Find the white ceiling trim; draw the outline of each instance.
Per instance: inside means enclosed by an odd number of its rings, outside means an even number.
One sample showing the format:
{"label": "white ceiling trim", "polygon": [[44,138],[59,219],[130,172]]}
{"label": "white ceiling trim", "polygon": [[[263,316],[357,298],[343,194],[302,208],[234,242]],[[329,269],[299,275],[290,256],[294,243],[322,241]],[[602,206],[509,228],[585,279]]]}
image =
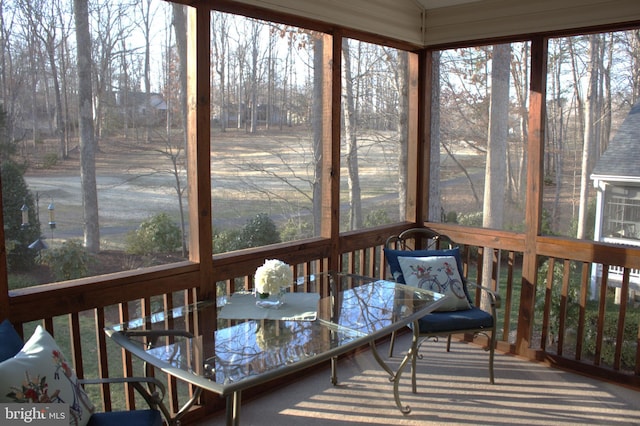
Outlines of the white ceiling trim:
{"label": "white ceiling trim", "polygon": [[232,0],[245,4],[321,21],[402,41],[418,46],[430,46],[452,43],[572,29],[625,22],[640,21],[640,0],[404,0]]}
{"label": "white ceiling trim", "polygon": [[477,2],[482,0],[416,0],[423,8],[428,10],[433,9],[452,6],[469,3]]}
{"label": "white ceiling trim", "polygon": [[234,0],[240,3],[247,4],[330,23],[353,29],[380,35],[394,39],[411,43],[417,46],[422,46],[424,41],[422,26],[423,16],[423,7],[415,0],[275,0]]}

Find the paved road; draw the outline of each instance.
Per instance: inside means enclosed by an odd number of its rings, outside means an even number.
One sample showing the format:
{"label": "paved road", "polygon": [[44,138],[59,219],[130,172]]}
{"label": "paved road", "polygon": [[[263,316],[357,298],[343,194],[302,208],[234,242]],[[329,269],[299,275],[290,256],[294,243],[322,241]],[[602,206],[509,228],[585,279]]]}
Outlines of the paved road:
{"label": "paved road", "polygon": [[[101,176],[97,177],[99,211],[101,223],[101,236],[106,235],[124,234],[138,226],[140,222],[158,212],[166,211],[172,213],[177,210],[176,195],[171,176],[154,175],[133,180],[128,182],[123,180],[122,176]],[[82,202],[79,176],[55,176],[51,177],[26,177],[26,181],[31,191],[38,194],[39,200],[40,221],[46,237],[51,235],[47,228],[48,216],[47,207],[52,200],[55,207],[55,217],[57,225],[53,235],[57,238],[71,238],[82,237]]]}

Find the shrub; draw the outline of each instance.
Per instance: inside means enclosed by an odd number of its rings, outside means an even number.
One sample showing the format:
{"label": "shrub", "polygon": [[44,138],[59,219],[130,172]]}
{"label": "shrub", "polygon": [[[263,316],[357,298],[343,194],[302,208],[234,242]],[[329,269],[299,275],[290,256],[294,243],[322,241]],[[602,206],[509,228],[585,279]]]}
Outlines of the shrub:
{"label": "shrub", "polygon": [[49,169],[57,165],[58,161],[58,157],[57,153],[49,153],[44,156],[43,161],[43,168],[45,169]]}
{"label": "shrub", "polygon": [[271,218],[265,213],[257,214],[253,219],[248,220],[241,233],[241,237],[244,242],[246,242],[246,247],[258,247],[281,242],[280,236],[275,224]]}
{"label": "shrub", "polygon": [[231,229],[218,232],[214,232],[213,239],[213,247],[214,253],[223,253],[238,250],[246,247],[242,244],[241,235],[241,230],[237,229]]}
{"label": "shrub", "polygon": [[166,213],[159,213],[142,222],[137,230],[129,233],[126,238],[126,251],[131,254],[145,255],[155,253],[167,253],[176,251],[181,245],[181,235],[180,228],[170,218]]}
{"label": "shrub", "polygon": [[244,227],[240,230],[235,229],[222,231],[218,233],[214,233],[214,253],[222,253],[247,248],[264,246],[281,242],[280,235],[273,220],[266,214],[262,213],[247,221]]}
{"label": "shrub", "polygon": [[366,216],[364,220],[363,226],[366,228],[374,227],[391,223],[391,221],[386,211],[381,209],[369,212]]}
{"label": "shrub", "polygon": [[281,229],[280,234],[282,241],[291,241],[314,237],[313,236],[313,225],[308,221],[302,220],[298,218],[290,219],[283,225]]}
{"label": "shrub", "polygon": [[42,257],[42,262],[50,267],[57,281],[70,280],[84,277],[88,275],[90,263],[92,259],[88,252],[78,240],[66,240],[59,248],[51,249],[44,251]]}
{"label": "shrub", "polygon": [[[633,310],[628,310],[624,321],[620,363],[622,370],[634,371],[636,363],[637,338],[638,326],[640,319],[640,313]],[[601,359],[604,364],[610,365],[614,365],[616,348],[616,338],[618,331],[618,307],[612,303],[607,303],[607,311],[605,315],[603,333],[603,341],[601,353]],[[597,323],[599,316],[597,306],[593,306],[593,309],[587,311],[587,316],[585,324],[584,351],[587,356],[592,357],[595,355],[597,336]]]}
{"label": "shrub", "polygon": [[36,279],[26,274],[12,274],[8,276],[8,283],[9,289],[17,289],[30,287],[39,284]]}
{"label": "shrub", "polygon": [[[28,248],[30,244],[40,238],[40,225],[36,212],[34,200],[23,177],[25,167],[11,160],[4,160],[1,167],[1,179],[3,188],[2,199],[5,239],[7,246],[7,264],[10,272],[25,271],[31,268],[35,263],[36,251]],[[25,204],[28,208],[29,226],[25,228],[21,227],[22,221],[21,207]]]}
{"label": "shrub", "polygon": [[[569,271],[566,271],[563,262],[555,262],[552,275],[551,292],[551,298],[549,310],[549,337],[551,341],[546,343],[555,344],[559,337],[560,329],[561,301],[566,302],[565,323],[565,330],[575,331],[572,326],[579,323],[579,319],[580,307],[579,303],[580,297],[580,266],[575,262],[569,262]],[[538,268],[538,273],[536,295],[536,312],[541,314],[536,316],[536,325],[541,326],[542,317],[545,307],[545,300],[547,281],[549,266],[549,261],[545,260]],[[569,274],[569,279],[566,297],[562,295],[563,280],[564,274]]]}
{"label": "shrub", "polygon": [[482,227],[483,215],[482,211],[477,212],[463,214],[458,215],[458,223],[465,226]]}
{"label": "shrub", "polygon": [[444,222],[445,221],[447,223],[458,223],[458,215],[456,211],[451,211],[446,213]]}

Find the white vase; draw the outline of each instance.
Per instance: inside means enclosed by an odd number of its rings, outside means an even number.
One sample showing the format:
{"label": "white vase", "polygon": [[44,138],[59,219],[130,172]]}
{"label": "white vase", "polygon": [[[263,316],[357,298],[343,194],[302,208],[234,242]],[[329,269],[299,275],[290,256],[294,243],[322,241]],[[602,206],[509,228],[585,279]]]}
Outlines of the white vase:
{"label": "white vase", "polygon": [[259,294],[261,293],[256,292],[256,306],[263,308],[270,309],[280,309],[284,304],[284,292],[282,289],[278,292],[273,294],[269,294],[265,298],[264,294]]}

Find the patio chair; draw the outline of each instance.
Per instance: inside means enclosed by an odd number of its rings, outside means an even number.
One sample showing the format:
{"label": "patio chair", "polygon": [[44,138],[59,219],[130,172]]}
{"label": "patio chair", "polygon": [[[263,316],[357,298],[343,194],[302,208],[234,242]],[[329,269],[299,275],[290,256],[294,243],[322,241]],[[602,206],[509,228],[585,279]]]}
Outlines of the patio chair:
{"label": "patio chair", "polygon": [[[39,325],[25,344],[6,318],[0,325],[0,403],[31,403],[35,402],[48,403],[64,403],[69,405],[69,415],[78,425],[91,426],[120,426],[125,425],[148,426],[163,426],[162,413],[168,419],[162,400],[165,392],[164,385],[155,378],[143,377],[94,379],[78,379],[53,337]],[[101,412],[95,413],[95,408],[84,390],[85,384],[130,383],[146,401],[150,408],[125,411]]]}
{"label": "patio chair", "polygon": [[[496,311],[500,303],[499,295],[491,290],[467,281],[462,274],[462,265],[459,248],[446,236],[427,228],[412,228],[390,237],[386,241],[384,250],[389,270],[396,282],[417,286],[449,295],[445,305],[419,320],[419,335],[418,350],[425,341],[430,339],[437,341],[439,337],[447,337],[446,351],[450,351],[451,339],[452,335],[470,333],[475,336],[481,334],[487,337],[488,343],[484,349],[489,352],[489,381],[494,384],[494,370],[493,366],[496,332]],[[487,312],[473,305],[469,291],[470,287],[478,288],[488,296],[490,311]],[[412,380],[415,393],[415,367],[416,353],[413,358]],[[389,357],[393,355],[395,332],[391,338]]]}

